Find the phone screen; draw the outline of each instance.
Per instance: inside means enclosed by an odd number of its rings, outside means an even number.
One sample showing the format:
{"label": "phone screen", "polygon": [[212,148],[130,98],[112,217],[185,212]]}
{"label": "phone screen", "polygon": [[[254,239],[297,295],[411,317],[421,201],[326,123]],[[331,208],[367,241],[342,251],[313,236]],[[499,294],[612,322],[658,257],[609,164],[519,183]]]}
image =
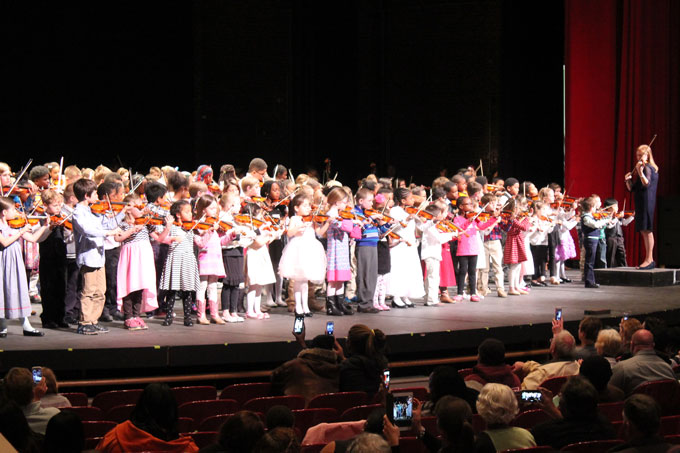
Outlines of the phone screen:
{"label": "phone screen", "polygon": [[555,308],[555,320],[560,321],[562,318],[562,308]]}
{"label": "phone screen", "polygon": [[542,399],[542,395],[540,391],[530,391],[526,390],[521,392],[521,396],[520,397],[522,402],[529,403],[540,402]]}
{"label": "phone screen", "polygon": [[411,426],[412,419],[413,399],[413,394],[404,392],[405,393],[394,393],[393,396],[392,412],[395,425],[401,428],[407,428]]}
{"label": "phone screen", "polygon": [[42,368],[40,367],[33,367],[32,370],[33,381],[36,385],[38,384],[42,381],[43,377],[42,372]]}
{"label": "phone screen", "polygon": [[623,315],[623,320],[628,320],[629,318],[629,314],[628,312],[624,312]]}
{"label": "phone screen", "polygon": [[326,324],[326,334],[332,336],[334,333],[334,322],[332,321],[328,321]]}
{"label": "phone screen", "polygon": [[302,333],[302,332],[304,328],[304,315],[296,315],[294,323],[294,333],[298,334]]}
{"label": "phone screen", "polygon": [[389,390],[390,380],[390,371],[388,370],[384,370],[383,375],[383,384],[385,389],[388,390]]}

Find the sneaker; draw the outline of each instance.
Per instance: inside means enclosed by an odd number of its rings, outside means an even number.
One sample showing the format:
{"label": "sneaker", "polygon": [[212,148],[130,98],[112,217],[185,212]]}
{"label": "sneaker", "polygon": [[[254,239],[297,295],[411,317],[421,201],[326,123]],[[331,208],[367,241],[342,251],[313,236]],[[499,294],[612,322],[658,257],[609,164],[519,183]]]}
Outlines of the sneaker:
{"label": "sneaker", "polygon": [[440,304],[436,301],[428,301],[423,305],[428,306],[437,306]]}
{"label": "sneaker", "polygon": [[234,322],[238,322],[240,323],[245,321],[245,319],[237,314],[238,313],[232,313],[231,315],[236,321]]}
{"label": "sneaker", "polygon": [[139,327],[144,330],[148,329],[148,327],[144,321],[144,320],[139,317],[137,317],[135,318]]}
{"label": "sneaker", "polygon": [[461,295],[457,295],[453,297],[453,301],[456,302],[462,302],[463,300],[463,296]]}
{"label": "sneaker", "polygon": [[477,295],[473,295],[470,297],[470,301],[473,302],[478,302],[480,301],[480,297]]}
{"label": "sneaker", "polygon": [[90,335],[96,335],[99,333],[95,329],[93,325],[87,325],[79,324],[76,331],[77,334]]}
{"label": "sneaker", "polygon": [[390,307],[383,303],[380,304],[380,309],[383,311],[389,311],[390,309]]}
{"label": "sneaker", "polygon": [[98,333],[108,333],[109,331],[107,328],[103,327],[98,324],[91,325],[95,330]]}
{"label": "sneaker", "polygon": [[142,328],[137,321],[137,318],[130,318],[124,321],[124,327],[129,330],[133,331],[137,330],[141,330]]}

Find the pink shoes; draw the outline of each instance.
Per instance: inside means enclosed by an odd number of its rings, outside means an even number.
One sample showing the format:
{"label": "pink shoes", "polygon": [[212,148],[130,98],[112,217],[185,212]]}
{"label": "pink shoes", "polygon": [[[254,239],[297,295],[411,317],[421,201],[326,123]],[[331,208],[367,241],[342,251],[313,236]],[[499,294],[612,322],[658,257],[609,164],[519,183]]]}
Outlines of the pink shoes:
{"label": "pink shoes", "polygon": [[148,329],[147,325],[145,323],[142,319],[138,317],[133,317],[135,318],[130,318],[124,321],[124,325],[126,329],[133,331],[138,330],[144,330]]}

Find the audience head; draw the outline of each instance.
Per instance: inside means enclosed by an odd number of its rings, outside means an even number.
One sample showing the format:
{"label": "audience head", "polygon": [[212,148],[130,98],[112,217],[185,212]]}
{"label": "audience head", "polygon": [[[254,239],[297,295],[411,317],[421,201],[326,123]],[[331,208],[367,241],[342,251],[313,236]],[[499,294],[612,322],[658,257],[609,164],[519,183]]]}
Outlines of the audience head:
{"label": "audience head", "polygon": [[81,452],[85,447],[85,440],[82,422],[76,413],[66,411],[62,411],[52,417],[47,424],[45,435],[45,453],[70,453]]}
{"label": "audience head", "polygon": [[608,383],[611,378],[612,374],[611,366],[608,360],[599,355],[593,355],[584,359],[581,364],[579,374],[587,379],[595,388],[600,393],[604,392],[607,388]]}
{"label": "audience head", "polygon": [[629,319],[621,321],[619,331],[624,349],[628,350],[630,347],[631,338],[636,331],[642,328],[642,325],[638,319],[634,318],[629,318]]}
{"label": "audience head", "polygon": [[352,354],[362,355],[373,358],[382,358],[383,356],[386,344],[386,336],[380,329],[371,329],[362,324],[356,324],[349,329],[347,341],[347,345],[348,351]]}
{"label": "audience head", "polygon": [[381,435],[370,433],[363,433],[355,438],[355,439],[350,445],[347,450],[348,453],[391,453],[391,448],[385,439]]}
{"label": "audience head", "polygon": [[560,410],[564,418],[568,420],[582,419],[591,419],[595,417],[597,413],[598,395],[597,391],[593,385],[586,378],[576,375],[569,378],[562,388],[560,404]]}
{"label": "audience head", "polygon": [[510,387],[502,384],[494,383],[488,383],[482,388],[477,401],[477,412],[486,422],[488,426],[499,425],[508,425],[518,413],[519,409],[516,396]]}
{"label": "audience head", "polygon": [[218,437],[218,443],[229,452],[247,452],[252,451],[257,442],[264,434],[264,426],[255,412],[247,411],[240,411],[227,418],[223,425],[221,426]]}
{"label": "audience head", "polygon": [[487,338],[482,342],[478,348],[478,360],[480,364],[488,366],[496,366],[503,365],[505,360],[505,348],[502,342],[494,338]]}
{"label": "audience head", "polygon": [[267,412],[265,418],[267,431],[279,427],[293,428],[295,422],[295,418],[290,408],[283,405],[277,405],[270,408]]}
{"label": "audience head", "polygon": [[623,411],[624,423],[627,428],[628,439],[652,437],[658,434],[660,427],[660,409],[656,401],[647,395],[639,394],[634,394],[625,401]]}
{"label": "audience head", "polygon": [[435,409],[439,431],[443,434],[448,443],[457,446],[456,451],[474,451],[474,432],[471,425],[472,415],[472,411],[470,405],[462,399],[452,396],[445,396],[437,402]]}
{"label": "audience head", "polygon": [[252,451],[256,453],[296,453],[300,451],[300,445],[297,439],[295,432],[292,428],[278,427],[267,432],[261,437]]}
{"label": "audience head", "polygon": [[614,329],[602,329],[598,334],[595,346],[599,355],[606,357],[617,357],[621,351],[621,337],[618,331]]}
{"label": "audience head", "polygon": [[[21,407],[26,406],[34,400],[34,385],[31,371],[25,368],[14,367],[10,369],[6,375],[4,381],[4,386],[5,396],[8,400],[12,401]],[[44,383],[44,378],[42,382]]]}
{"label": "audience head", "polygon": [[632,353],[635,354],[640,351],[645,350],[654,350],[654,339],[653,335],[649,330],[643,329],[639,329],[632,335],[630,348]]}
{"label": "audience head", "polygon": [[602,323],[600,319],[591,316],[587,316],[583,318],[579,324],[579,329],[578,333],[579,339],[582,344],[593,344],[597,339],[598,334],[602,327]]}
{"label": "audience head", "polygon": [[151,434],[160,439],[168,441],[178,438],[177,426],[178,414],[177,404],[173,393],[167,384],[157,383],[152,383],[145,388],[130,416],[130,421],[137,427]]}
{"label": "audience head", "polygon": [[333,350],[335,345],[335,337],[331,335],[322,334],[316,336],[311,343],[311,347],[316,348],[329,350]]}
{"label": "audience head", "polygon": [[563,330],[562,331],[554,335],[551,342],[550,350],[553,358],[567,360],[572,359],[575,347],[575,339],[567,330]]}
{"label": "audience head", "polygon": [[46,386],[46,394],[58,394],[58,383],[56,377],[52,369],[46,367],[42,367],[42,373]]}
{"label": "audience head", "polygon": [[21,408],[14,401],[8,401],[4,404],[0,405],[0,432],[15,449],[21,452],[36,452],[40,451],[35,441],[31,430]]}
{"label": "audience head", "polygon": [[383,418],[386,414],[385,408],[378,408],[371,412],[366,419],[366,422],[364,426],[364,432],[377,434],[382,436],[384,425],[384,418]]}
{"label": "audience head", "polygon": [[437,366],[430,375],[429,382],[430,398],[432,403],[436,405],[439,400],[447,395],[459,397],[467,400],[470,394],[470,392],[463,379],[455,368],[448,366]]}

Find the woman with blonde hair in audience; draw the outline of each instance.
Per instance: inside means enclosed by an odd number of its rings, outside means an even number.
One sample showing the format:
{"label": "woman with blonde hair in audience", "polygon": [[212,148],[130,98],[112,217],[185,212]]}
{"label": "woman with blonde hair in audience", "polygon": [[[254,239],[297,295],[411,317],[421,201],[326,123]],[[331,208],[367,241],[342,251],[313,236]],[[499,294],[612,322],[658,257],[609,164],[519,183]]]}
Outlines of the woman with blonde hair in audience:
{"label": "woman with blonde hair in audience", "polygon": [[602,329],[598,334],[595,344],[595,347],[599,355],[604,357],[610,364],[612,366],[617,363],[616,357],[621,353],[622,341],[620,334],[614,329]]}

